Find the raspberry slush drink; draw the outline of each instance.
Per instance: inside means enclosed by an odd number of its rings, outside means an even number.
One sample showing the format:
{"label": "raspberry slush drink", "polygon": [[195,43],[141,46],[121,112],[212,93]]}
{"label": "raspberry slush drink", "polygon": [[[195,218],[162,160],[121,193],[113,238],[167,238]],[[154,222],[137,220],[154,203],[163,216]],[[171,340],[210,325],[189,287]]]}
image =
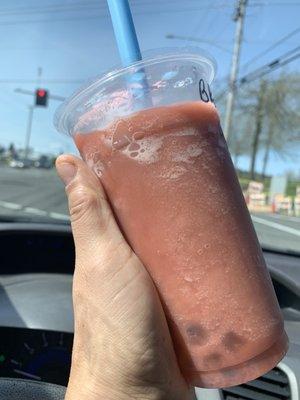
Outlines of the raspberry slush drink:
{"label": "raspberry slush drink", "polygon": [[128,115],[112,119],[105,127],[82,132],[82,127],[86,127],[94,117],[95,110],[85,114],[73,132],[76,144],[83,158],[98,176],[104,186],[120,225],[127,239],[150,273],[156,285],[164,307],[178,360],[183,374],[192,385],[206,387],[223,387],[238,384],[255,378],[273,368],[284,355],[287,347],[287,340],[280,311],[272,285],[252,223],[242,195],[220,126],[217,112],[213,103],[194,99],[187,101],[139,110]]}

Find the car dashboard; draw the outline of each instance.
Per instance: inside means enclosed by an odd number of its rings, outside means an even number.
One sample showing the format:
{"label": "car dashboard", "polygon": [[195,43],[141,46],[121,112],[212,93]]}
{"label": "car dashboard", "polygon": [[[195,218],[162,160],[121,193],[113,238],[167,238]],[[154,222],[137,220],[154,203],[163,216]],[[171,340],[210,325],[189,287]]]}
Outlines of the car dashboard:
{"label": "car dashboard", "polygon": [[[70,370],[73,335],[72,282],[74,267],[74,245],[69,225],[61,224],[0,223],[0,246],[1,252],[0,275],[0,377],[9,377],[29,379],[54,383],[66,386]],[[299,400],[300,380],[300,258],[270,251],[263,251],[273,282],[274,286],[285,320],[285,325],[290,341],[289,352],[277,367],[262,377],[246,384],[222,390],[195,389],[198,398],[209,400],[233,400],[237,399],[260,400]]]}

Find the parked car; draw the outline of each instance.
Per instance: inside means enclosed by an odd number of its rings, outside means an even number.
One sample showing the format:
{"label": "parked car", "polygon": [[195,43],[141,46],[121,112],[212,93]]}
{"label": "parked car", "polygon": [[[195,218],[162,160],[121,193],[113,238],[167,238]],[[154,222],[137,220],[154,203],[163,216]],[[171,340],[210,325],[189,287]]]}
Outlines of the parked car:
{"label": "parked car", "polygon": [[33,164],[29,161],[31,160],[20,159],[18,160],[14,159],[10,161],[9,166],[13,168],[19,168],[21,169],[28,168]]}
{"label": "parked car", "polygon": [[39,159],[34,162],[34,166],[37,168],[49,169],[53,167],[53,163],[51,159],[48,157],[44,155],[42,155]]}

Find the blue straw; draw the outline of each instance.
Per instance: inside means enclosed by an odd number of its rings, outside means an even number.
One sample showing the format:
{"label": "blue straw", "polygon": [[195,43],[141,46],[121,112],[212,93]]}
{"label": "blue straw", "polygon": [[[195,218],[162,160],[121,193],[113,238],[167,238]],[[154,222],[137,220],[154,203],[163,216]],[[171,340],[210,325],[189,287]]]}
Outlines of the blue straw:
{"label": "blue straw", "polygon": [[108,5],[111,17],[115,35],[118,47],[121,60],[123,66],[126,67],[137,61],[142,59],[137,37],[136,33],[128,0],[107,0]]}

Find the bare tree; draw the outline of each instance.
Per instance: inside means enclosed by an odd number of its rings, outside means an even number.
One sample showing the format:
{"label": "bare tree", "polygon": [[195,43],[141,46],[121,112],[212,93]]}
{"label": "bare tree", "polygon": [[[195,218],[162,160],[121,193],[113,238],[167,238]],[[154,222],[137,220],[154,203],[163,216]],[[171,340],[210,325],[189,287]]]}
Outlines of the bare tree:
{"label": "bare tree", "polygon": [[252,115],[247,113],[241,108],[237,108],[232,125],[233,131],[231,136],[231,140],[229,145],[235,166],[237,166],[240,157],[244,155],[250,155],[252,133],[253,131],[253,124]]}
{"label": "bare tree", "polygon": [[255,126],[252,144],[251,158],[250,169],[250,175],[251,179],[255,179],[255,169],[256,159],[259,147],[260,142],[260,137],[263,131],[264,115],[266,100],[266,94],[267,84],[265,80],[261,80],[257,97],[257,102],[255,110],[255,120],[254,122]]}
{"label": "bare tree", "polygon": [[[243,85],[239,89],[239,93],[236,104],[230,139],[229,146],[235,165],[237,165],[238,161],[241,156],[245,155],[250,157],[250,163],[249,174],[253,179],[257,171],[256,164],[258,153],[262,154],[262,175],[265,176],[271,153],[283,159],[295,159],[299,153],[300,148],[300,75],[294,74],[283,74],[267,82],[264,80]],[[217,103],[222,118],[224,108],[222,100]]]}
{"label": "bare tree", "polygon": [[299,133],[300,131],[300,115],[299,111],[300,95],[300,76],[296,76],[284,74],[270,84],[269,85],[266,93],[265,110],[265,128],[261,146],[264,150],[262,171],[262,175],[265,176],[271,150],[281,158],[287,159],[296,157],[299,150],[295,148],[296,141],[300,139]]}

